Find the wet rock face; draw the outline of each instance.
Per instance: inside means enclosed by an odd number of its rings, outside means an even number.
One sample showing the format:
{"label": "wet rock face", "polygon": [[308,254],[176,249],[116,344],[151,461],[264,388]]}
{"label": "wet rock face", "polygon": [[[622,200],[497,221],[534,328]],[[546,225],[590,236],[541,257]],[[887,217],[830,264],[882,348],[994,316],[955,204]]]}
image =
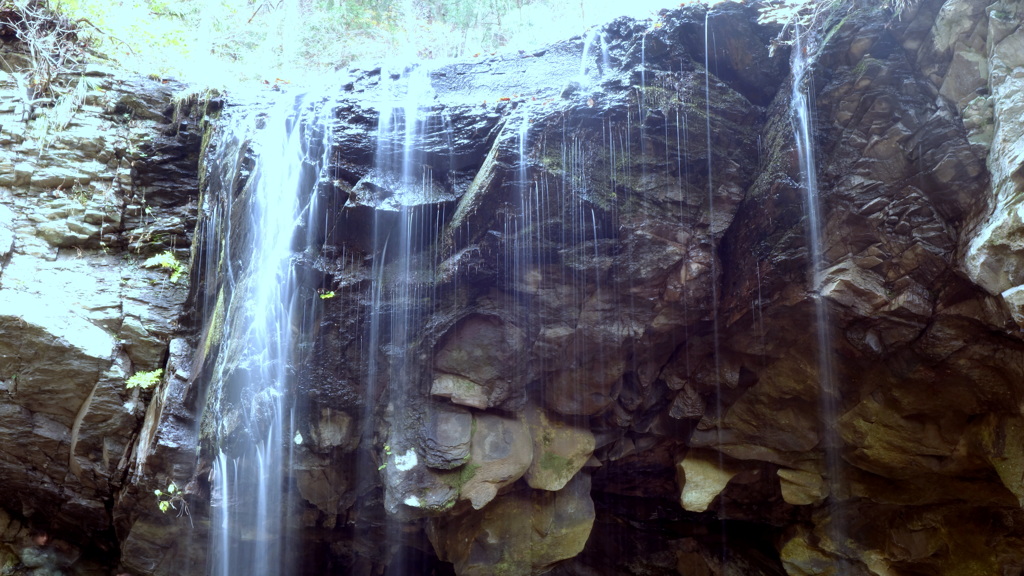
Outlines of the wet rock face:
{"label": "wet rock face", "polygon": [[435,366],[437,370],[431,392],[435,395],[450,398],[453,403],[480,409],[498,406],[513,408],[522,402],[521,390],[518,395],[511,385],[516,355],[522,353],[523,337],[515,327],[504,324],[499,318],[474,316],[463,319],[446,337],[435,355]]}
{"label": "wet rock face", "polygon": [[954,62],[963,63],[959,68],[951,68],[945,77],[954,80],[959,75],[978,87],[975,92],[964,95],[957,102],[965,117],[965,122],[982,146],[988,145],[988,164],[991,174],[992,209],[972,236],[965,260],[968,274],[989,292],[1001,295],[1010,305],[1016,321],[1021,323],[1021,268],[1018,255],[1018,241],[1012,231],[1019,228],[1018,205],[1022,183],[1022,137],[1024,129],[1018,120],[1022,107],[1020,92],[1023,80],[1019,72],[1024,62],[1024,37],[1019,27],[1020,7],[1013,3],[997,3],[987,7],[988,13],[978,20],[987,24],[972,30],[963,30],[954,26],[938,35],[936,50],[942,47],[954,52]]}
{"label": "wet rock face", "polygon": [[590,498],[590,481],[586,475],[579,475],[560,491],[519,491],[511,493],[482,510],[472,510],[432,520],[427,532],[440,559],[453,563],[457,574],[485,575],[496,574],[538,574],[548,571],[554,563],[577,555],[586,544],[594,519],[594,505]]}
{"label": "wet rock face", "polygon": [[[171,282],[167,270],[143,265],[146,259],[164,252],[187,264],[191,239],[200,137],[183,102],[178,123],[171,93],[181,87],[152,80],[124,79],[97,67],[56,79],[56,90],[71,90],[82,81],[93,87],[71,113],[25,101],[15,81],[22,71],[15,68],[0,83],[0,144],[0,366],[0,506],[3,510],[2,541],[17,548],[24,545],[28,528],[44,528],[54,536],[81,547],[89,557],[105,549],[106,559],[82,559],[81,570],[110,570],[115,546],[113,509],[122,505],[119,494],[136,457],[146,458],[147,453],[136,454],[147,410],[167,391],[165,382],[150,390],[125,388],[126,380],[136,372],[167,368],[171,340],[180,331],[187,281]],[[174,438],[174,429],[150,430],[157,437]]]}
{"label": "wet rock face", "polygon": [[[984,148],[973,129],[959,121],[966,104],[952,96],[964,86],[985,83],[983,78],[969,78],[960,60],[974,57],[969,52],[986,23],[967,19],[949,20],[949,11],[974,11],[967,3],[945,3],[937,20],[938,3],[923,3],[905,24],[886,29],[858,15],[837,28],[819,54],[814,86],[819,175],[823,215],[823,278],[819,293],[827,304],[839,397],[835,415],[821,414],[820,365],[814,355],[814,303],[791,287],[807,284],[807,247],[800,216],[791,209],[802,195],[786,125],[769,126],[767,139],[779,142],[765,172],[748,194],[725,245],[727,261],[735,262],[726,276],[724,301],[731,326],[724,330],[723,349],[740,352],[740,370],[749,370],[757,380],[706,433],[699,429],[690,440],[735,457],[776,463],[785,502],[804,506],[827,497],[845,502],[832,516],[816,515],[814,533],[822,542],[796,535],[781,551],[788,573],[817,573],[839,562],[875,572],[901,565],[961,564],[963,558],[941,547],[970,547],[975,524],[947,525],[940,539],[907,554],[866,534],[878,529],[892,539],[906,538],[894,524],[875,524],[846,551],[835,539],[855,534],[858,515],[890,518],[891,506],[930,503],[948,520],[967,510],[1004,505],[1017,483],[997,482],[998,467],[988,462],[991,448],[967,448],[976,430],[997,426],[984,415],[1003,412],[1019,398],[1018,368],[1006,363],[981,361],[1021,347],[1003,301],[963,276],[979,277],[970,260],[980,220],[993,208]],[[968,483],[990,496],[958,507],[938,503]],[[837,469],[822,449],[829,428],[836,430]],[[1014,566],[1019,559],[1002,558],[993,565]],[[931,538],[921,529],[913,538]]]}
{"label": "wet rock face", "polygon": [[[322,301],[323,329],[299,378],[313,410],[338,409],[354,415],[363,439],[356,451],[379,470],[355,473],[381,482],[384,494],[376,503],[402,522],[428,522],[437,557],[452,562],[460,573],[538,573],[580,552],[594,518],[589,475],[602,463],[658,449],[657,464],[639,462],[672,483],[674,454],[705,410],[709,373],[700,382],[675,378],[669,386],[659,372],[690,334],[696,341],[711,328],[723,265],[715,253],[757,171],[758,135],[767,103],[782,84],[787,63],[767,56],[768,31],[755,26],[756,11],[733,7],[709,18],[724,31],[734,26],[766,37],[713,47],[709,62],[729,78],[706,78],[702,9],[674,13],[656,27],[623,19],[596,37],[557,44],[537,54],[504,55],[427,70],[354,71],[335,114],[330,197],[342,200],[328,211],[323,255],[312,263],[336,297]],[[301,521],[334,530],[338,499],[323,487],[348,483],[303,469],[299,484],[311,509]],[[431,84],[415,107],[402,108],[388,97],[421,82],[426,72]],[[413,142],[413,152],[397,154],[393,142]],[[365,516],[371,501],[357,498],[352,508]],[[742,46],[750,47],[749,61],[735,56]],[[423,131],[395,133],[403,124]],[[753,70],[755,60],[772,65]]]}
{"label": "wet rock face", "polygon": [[[307,572],[375,573],[416,563],[461,574],[826,574],[842,565],[849,574],[1011,572],[1020,566],[1024,461],[1017,263],[1019,9],[1014,2],[923,1],[899,20],[862,5],[821,20],[808,45],[822,236],[820,285],[811,285],[805,191],[793,131],[789,53],[767,49],[779,28],[758,25],[754,8],[737,5],[669,11],[652,23],[625,20],[542,50],[419,69],[352,71],[333,115],[331,165],[315,191],[325,211],[315,248],[294,257],[310,312],[297,381],[290,526],[306,538]],[[117,536],[123,565],[144,574],[203,573],[211,454],[195,459],[205,360],[217,346],[225,306],[209,271],[197,274],[192,302],[212,319],[192,348],[176,334],[183,289],[119,253],[143,256],[190,247],[193,132],[188,124],[171,131],[151,89],[133,84],[118,93],[110,79],[108,102],[97,99],[41,155],[0,156],[0,245],[0,479],[0,533],[7,544],[24,537],[30,523]],[[157,513],[151,493],[172,481],[185,488],[198,526],[191,540],[179,537],[180,520]],[[258,232],[238,226],[230,255],[204,243],[196,252],[220,264],[248,257],[239,250]],[[155,392],[124,390],[128,374],[163,366],[168,377]],[[833,390],[825,394],[818,317],[827,316]],[[233,195],[242,188],[253,158],[242,157],[240,178],[209,168]],[[235,407],[221,424],[240,433],[260,423]],[[5,127],[0,137],[16,153],[36,145]],[[415,82],[425,89],[414,110],[395,99]],[[232,195],[199,201],[209,214]]]}
{"label": "wet rock face", "polygon": [[499,489],[509,485],[522,477],[534,458],[533,449],[529,434],[521,422],[489,414],[483,414],[476,418],[472,444],[468,466],[474,467],[460,490],[460,497],[469,500],[474,509],[480,509],[495,498]]}
{"label": "wet rock face", "polygon": [[[1012,514],[1023,491],[1015,476],[1017,453],[999,440],[1016,436],[1021,343],[1012,324],[1012,250],[992,232],[1009,211],[993,209],[1013,183],[1012,122],[986,128],[987,109],[1011,105],[1013,30],[1001,24],[1016,6],[988,14],[974,2],[924,2],[896,21],[872,7],[845,6],[810,36],[812,113],[822,232],[821,285],[811,286],[805,191],[793,131],[788,53],[767,49],[779,29],[756,24],[756,11],[742,6],[671,11],[650,26],[623,19],[588,37],[554,45],[542,53],[498,56],[429,70],[431,88],[419,112],[448,121],[451,161],[439,161],[436,125],[421,136],[428,191],[405,204],[373,165],[355,166],[374,140],[354,137],[351,122],[374,115],[339,113],[336,187],[352,191],[336,217],[335,251],[349,256],[324,267],[334,287],[353,289],[353,299],[326,303],[326,316],[363,310],[349,328],[381,339],[373,375],[344,369],[350,384],[372,383],[379,407],[378,443],[392,447],[381,479],[388,510],[412,523],[427,520],[435,553],[462,574],[494,573],[519,551],[518,507],[546,490],[558,495],[590,476],[590,501],[625,495],[654,499],[681,512],[673,526],[720,517],[760,527],[728,554],[751,573],[815,574],[843,564],[856,574],[962,563],[983,511]],[[628,544],[652,559],[622,571],[715,573],[724,557],[706,531],[670,545]],[[340,110],[357,110],[361,99],[406,76],[356,72]],[[567,574],[588,573],[610,538],[591,533],[586,549],[555,569]],[[818,318],[825,314],[835,392],[823,398]],[[934,514],[914,528],[898,527],[894,514],[908,506],[934,506]],[[604,506],[596,514],[602,530],[601,514],[650,527],[646,519]],[[354,339],[339,354],[318,343],[315,356],[356,357]],[[522,560],[513,573],[536,573],[549,565]],[[395,235],[403,225],[414,239],[396,251]],[[994,540],[1006,548],[1017,535],[1009,528]],[[1020,561],[1012,554],[994,562],[1004,567]],[[1005,176],[989,167],[1003,160]]]}

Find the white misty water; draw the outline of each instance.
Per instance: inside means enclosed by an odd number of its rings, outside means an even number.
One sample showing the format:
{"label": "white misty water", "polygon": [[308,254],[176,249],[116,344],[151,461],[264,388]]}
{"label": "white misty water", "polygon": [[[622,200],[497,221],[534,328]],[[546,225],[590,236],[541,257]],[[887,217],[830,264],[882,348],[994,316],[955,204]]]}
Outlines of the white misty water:
{"label": "white misty water", "polygon": [[[445,161],[437,147],[427,151],[426,139],[435,139],[434,145],[448,140],[450,130],[446,117],[434,110],[435,96],[429,69],[421,64],[394,71],[382,71],[382,78],[391,78],[384,87],[384,99],[380,102],[373,175],[380,185],[375,198],[372,301],[367,359],[367,390],[372,401],[365,402],[363,438],[379,453],[380,465],[361,468],[356,473],[378,475],[385,485],[386,541],[382,543],[387,556],[388,574],[416,573],[405,547],[407,536],[400,518],[394,515],[402,505],[412,507],[430,506],[435,503],[408,489],[405,477],[414,473],[419,460],[413,441],[404,436],[404,424],[409,416],[409,397],[421,377],[416,360],[408,352],[419,331],[423,318],[430,316],[435,298],[433,280],[438,254],[424,254],[438,236],[447,216],[436,204],[444,193],[434,181],[433,165]],[[385,418],[391,422],[386,438],[375,438],[380,415],[377,405],[387,399]]]}
{"label": "white misty water", "polygon": [[[408,366],[403,352],[415,326],[415,315],[429,312],[408,305],[409,301],[416,300],[418,286],[423,283],[414,278],[413,257],[415,249],[436,236],[444,215],[439,213],[433,220],[422,207],[437,200],[431,161],[424,149],[425,135],[448,132],[443,118],[433,112],[434,92],[428,70],[423,66],[413,66],[399,73],[382,72],[382,76],[398,76],[390,84],[386,100],[379,103],[380,116],[378,121],[374,167],[375,177],[379,183],[378,209],[374,211],[373,314],[371,319],[368,380],[371,386],[376,386],[379,368],[376,351],[381,347],[382,321],[388,321],[392,377],[405,378]],[[375,417],[373,403],[368,403],[364,420],[371,423]],[[390,317],[384,317],[381,311],[387,308]],[[397,450],[400,443],[395,443],[393,449]]]}
{"label": "white misty water", "polygon": [[[582,51],[579,76],[582,83],[586,84],[591,81],[587,73],[596,69],[598,80],[610,71],[610,59],[607,41],[607,35],[602,27],[594,26],[584,36],[584,43]],[[600,54],[590,54],[596,52],[595,43],[600,49]]]}
{"label": "white misty water", "polygon": [[[842,485],[841,468],[841,440],[836,431],[840,408],[840,400],[835,371],[831,320],[826,300],[821,293],[826,264],[822,251],[821,201],[819,191],[814,143],[814,106],[811,70],[813,47],[807,45],[798,26],[794,31],[795,39],[793,50],[791,110],[794,122],[794,132],[799,157],[802,184],[805,190],[805,212],[807,227],[809,286],[815,310],[816,354],[819,384],[821,435],[819,442],[824,454],[826,479],[831,499],[837,499]],[[838,547],[843,546],[847,529],[840,506],[833,506],[830,523],[830,536]],[[840,574],[846,573],[840,566]]]}
{"label": "white misty water", "polygon": [[[209,573],[219,576],[253,576],[290,574],[294,559],[289,557],[285,525],[288,502],[286,493],[291,464],[291,447],[295,434],[291,396],[301,339],[310,332],[303,322],[312,298],[296,279],[295,255],[312,246],[317,211],[314,190],[328,150],[318,114],[330,112],[330,107],[307,103],[305,97],[283,98],[267,113],[236,117],[225,129],[229,134],[215,159],[221,194],[210,228],[221,228],[219,246],[226,265],[225,293],[230,294],[211,389],[215,396],[215,450]],[[247,143],[257,157],[242,195],[234,197]],[[246,246],[230,246],[230,225],[245,225]]]}

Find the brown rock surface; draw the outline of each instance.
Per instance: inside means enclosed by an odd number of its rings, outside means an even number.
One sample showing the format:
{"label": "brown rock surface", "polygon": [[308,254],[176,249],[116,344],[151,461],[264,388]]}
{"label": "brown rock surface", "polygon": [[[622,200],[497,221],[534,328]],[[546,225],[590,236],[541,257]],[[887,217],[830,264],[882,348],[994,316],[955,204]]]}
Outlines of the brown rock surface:
{"label": "brown rock surface", "polygon": [[[316,254],[294,254],[295,271],[305,283],[337,295],[309,306],[311,335],[295,375],[296,436],[287,527],[303,538],[303,573],[369,573],[408,566],[459,574],[1014,574],[1024,565],[1024,458],[1021,221],[1023,36],[1019,1],[922,0],[898,19],[867,2],[851,2],[819,20],[808,49],[822,236],[821,283],[813,286],[802,179],[793,132],[786,47],[769,54],[778,27],[756,25],[753,8],[730,4],[665,12],[655,24],[622,19],[602,29],[610,60],[579,78],[584,38],[560,42],[534,54],[502,54],[433,68],[425,132],[413,139],[428,193],[412,199],[373,159],[378,96],[402,84],[402,73],[355,70],[338,97],[329,174],[316,188],[325,210]],[[63,533],[78,527],[119,549],[124,564],[143,574],[203,573],[212,451],[199,419],[208,354],[237,352],[220,339],[230,282],[211,273],[245,255],[214,250],[189,302],[209,316],[195,343],[176,337],[184,290],[115,252],[150,254],[190,246],[189,160],[154,154],[131,171],[117,142],[145,129],[180,154],[193,149],[194,134],[162,132],[160,113],[117,127],[113,113],[146,104],[124,89],[54,142],[51,161],[22,153],[33,143],[5,130],[0,136],[13,152],[0,158],[0,525],[5,549],[44,517]],[[179,538],[184,521],[155,513],[152,490],[173,481],[185,488],[196,522],[195,547]],[[210,212],[244,176],[220,173],[207,177],[202,203]],[[153,392],[126,392],[122,383],[133,371],[163,366],[167,377]],[[250,424],[241,400],[217,424],[241,436]],[[238,227],[233,250],[259,232]],[[140,193],[161,213],[147,218]],[[402,229],[416,233],[396,249]]]}

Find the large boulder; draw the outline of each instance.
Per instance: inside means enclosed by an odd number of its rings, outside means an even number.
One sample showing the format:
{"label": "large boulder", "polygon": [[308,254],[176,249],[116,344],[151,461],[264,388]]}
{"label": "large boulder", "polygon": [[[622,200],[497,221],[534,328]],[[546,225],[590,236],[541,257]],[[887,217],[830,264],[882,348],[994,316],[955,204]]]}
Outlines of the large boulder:
{"label": "large boulder", "polygon": [[521,490],[502,495],[483,510],[471,510],[434,520],[428,526],[428,534],[439,558],[452,563],[459,575],[531,575],[545,573],[558,561],[571,558],[582,550],[589,536],[594,520],[594,505],[590,498],[590,478],[582,473],[558,492]]}

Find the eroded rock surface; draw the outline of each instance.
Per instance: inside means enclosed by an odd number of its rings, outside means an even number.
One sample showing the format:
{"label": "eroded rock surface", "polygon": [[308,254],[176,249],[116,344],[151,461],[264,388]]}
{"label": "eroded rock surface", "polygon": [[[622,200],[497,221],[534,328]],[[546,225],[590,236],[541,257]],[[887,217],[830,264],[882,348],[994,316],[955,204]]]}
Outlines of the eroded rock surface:
{"label": "eroded rock surface", "polygon": [[[789,574],[1016,573],[1024,563],[1022,374],[1020,228],[1022,15],[1015,1],[922,0],[898,19],[867,2],[852,2],[818,21],[807,45],[822,236],[819,284],[810,266],[807,201],[794,134],[789,51],[749,5],[665,11],[654,23],[625,19],[534,53],[510,53],[436,66],[349,71],[329,130],[334,152],[314,192],[325,209],[313,248],[293,256],[311,335],[297,377],[289,528],[303,536],[302,573],[412,571],[466,574]],[[68,162],[40,164],[42,156],[14,155],[0,179],[0,263],[0,385],[7,394],[0,437],[28,448],[0,452],[0,466],[24,500],[3,502],[14,539],[37,517],[116,532],[125,565],[145,574],[202,573],[203,545],[183,545],[172,518],[153,514],[151,489],[188,482],[191,502],[206,502],[212,454],[196,424],[207,354],[237,352],[220,339],[228,281],[201,275],[192,300],[209,315],[194,356],[172,322],[185,295],[159,271],[143,269],[101,249],[147,254],[189,246],[187,194],[164,185],[184,173],[144,171],[161,163],[113,146],[120,133],[165,126],[136,101],[112,95],[113,109],[97,113],[115,132],[72,140],[74,124],[50,146]],[[238,173],[213,166],[201,203],[209,214],[243,188],[254,158],[240,152]],[[152,395],[121,388],[131,371],[164,366],[169,377]],[[240,226],[230,254],[204,248],[225,269],[255,232]],[[245,399],[224,413],[223,429],[247,434]],[[415,110],[391,99],[414,83],[425,88]],[[415,115],[422,132],[403,134],[396,119]],[[210,510],[193,508],[202,541]],[[417,148],[406,157],[396,145],[407,140]],[[11,146],[29,146],[4,130]]]}
{"label": "eroded rock surface", "polygon": [[[16,550],[26,544],[28,528],[42,528],[75,550],[79,569],[89,573],[108,570],[116,562],[113,511],[124,485],[141,479],[131,471],[138,456],[139,437],[146,411],[166,389],[163,381],[154,389],[126,389],[125,382],[133,373],[167,368],[170,341],[179,333],[188,282],[171,282],[166,269],[143,266],[147,258],[162,253],[172,254],[186,267],[195,223],[194,206],[199,139],[184,103],[176,112],[172,96],[184,86],[124,77],[94,65],[54,79],[54,90],[79,90],[85,96],[74,105],[52,108],[27,100],[18,83],[24,73],[17,52],[2,48],[12,66],[0,81],[0,359],[0,505],[4,524],[16,527],[1,539]],[[172,434],[170,429],[152,432],[158,437]]]}
{"label": "eroded rock surface", "polygon": [[[806,43],[813,122],[822,236],[820,275],[811,269],[805,187],[794,132],[789,52],[773,42],[779,28],[756,24],[756,9],[737,5],[667,11],[651,24],[625,19],[536,53],[500,54],[465,63],[350,72],[335,113],[331,182],[318,191],[329,204],[321,253],[301,264],[338,297],[322,301],[322,332],[299,379],[312,411],[346,410],[362,433],[349,462],[364,462],[363,480],[304,471],[305,525],[340,534],[339,513],[367,519],[381,539],[394,532],[374,507],[415,535],[425,523],[435,555],[460,573],[718,573],[739,565],[748,574],[894,573],[963,563],[986,514],[1018,515],[1020,456],[1007,440],[1018,433],[1021,343],[1014,319],[1012,188],[1016,171],[1012,121],[990,123],[1014,105],[1016,6],[924,0],[899,18],[857,1],[819,18]],[[595,529],[579,527],[556,555],[521,552],[545,532],[533,524],[585,481]],[[422,554],[411,536],[389,540],[403,552],[386,552],[374,541],[352,547],[373,552],[377,567]],[[898,511],[906,507],[933,507],[926,521],[899,527]],[[1020,534],[1010,527],[993,536],[997,549],[1009,551]],[[347,485],[362,496],[349,501],[320,488]],[[388,97],[423,87],[415,108]],[[1015,566],[1023,559],[1003,551],[991,566]],[[403,113],[423,130],[400,134]],[[399,140],[413,143],[405,161],[396,152]],[[647,540],[627,534],[634,528],[652,531]],[[346,550],[345,566],[363,566]]]}
{"label": "eroded rock surface", "polygon": [[433,520],[427,531],[440,558],[453,564],[458,574],[481,575],[510,575],[543,573],[558,561],[573,557],[581,551],[589,537],[594,518],[594,506],[590,499],[590,480],[586,475],[579,475],[560,491],[514,491],[500,497],[482,510],[472,510]]}

